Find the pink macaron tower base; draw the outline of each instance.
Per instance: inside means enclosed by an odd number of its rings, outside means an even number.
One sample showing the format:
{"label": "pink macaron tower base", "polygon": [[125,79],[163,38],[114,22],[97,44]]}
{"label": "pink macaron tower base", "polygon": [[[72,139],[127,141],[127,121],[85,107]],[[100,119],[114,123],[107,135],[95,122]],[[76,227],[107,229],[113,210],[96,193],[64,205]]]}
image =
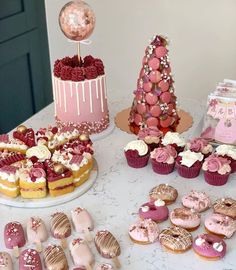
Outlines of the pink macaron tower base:
{"label": "pink macaron tower base", "polygon": [[71,125],[79,129],[81,133],[85,133],[89,134],[98,133],[104,130],[108,127],[109,123],[108,107],[107,102],[106,81],[105,74],[94,79],[81,81],[77,82],[68,80],[68,81],[53,76],[53,89],[55,109],[55,116],[57,124],[60,127]]}

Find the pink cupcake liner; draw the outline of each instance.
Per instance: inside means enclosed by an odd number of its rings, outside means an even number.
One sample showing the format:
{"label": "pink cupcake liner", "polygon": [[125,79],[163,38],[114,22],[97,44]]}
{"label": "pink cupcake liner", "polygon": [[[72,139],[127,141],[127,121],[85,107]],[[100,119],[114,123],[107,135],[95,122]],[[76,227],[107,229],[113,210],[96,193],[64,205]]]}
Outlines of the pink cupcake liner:
{"label": "pink cupcake liner", "polygon": [[175,163],[171,164],[164,163],[158,162],[154,159],[151,160],[152,164],[152,167],[154,172],[156,173],[165,175],[170,173],[173,172],[175,165]]}
{"label": "pink cupcake liner", "polygon": [[231,170],[231,174],[232,173],[236,172],[236,160],[231,160],[231,164],[230,164],[232,172]]}
{"label": "pink cupcake liner", "polygon": [[199,174],[201,169],[201,165],[197,166],[193,166],[189,168],[189,167],[179,164],[176,164],[177,170],[180,176],[184,177],[185,178],[191,179],[192,178],[196,178]]}
{"label": "pink cupcake liner", "polygon": [[205,181],[209,184],[215,186],[221,186],[227,183],[230,173],[223,175],[221,175],[215,172],[211,172],[205,171],[204,174]]}
{"label": "pink cupcake liner", "polygon": [[129,155],[128,156],[126,152],[125,153],[125,157],[126,155],[127,162],[130,167],[137,168],[141,168],[145,167],[148,163],[149,158],[150,154],[151,153],[146,154],[145,156],[133,157]]}

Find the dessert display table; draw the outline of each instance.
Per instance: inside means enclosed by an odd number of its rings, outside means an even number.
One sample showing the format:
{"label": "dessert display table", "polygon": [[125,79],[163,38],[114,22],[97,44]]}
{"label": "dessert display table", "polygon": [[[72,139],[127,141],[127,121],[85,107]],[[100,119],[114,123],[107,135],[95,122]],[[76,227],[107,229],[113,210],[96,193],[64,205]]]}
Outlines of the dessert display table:
{"label": "dessert display table", "polygon": [[[179,196],[176,202],[169,207],[170,210],[181,205],[181,197],[193,189],[199,190],[207,192],[213,201],[217,198],[224,196],[228,196],[236,198],[236,181],[235,176],[231,176],[230,180],[226,185],[221,187],[210,186],[204,181],[202,173],[198,178],[191,180],[183,179],[175,172],[166,176],[158,175],[154,173],[149,165],[142,169],[131,169],[127,164],[123,152],[123,147],[136,136],[123,132],[117,128],[108,136],[98,141],[94,141],[95,155],[98,164],[99,172],[97,180],[94,185],[89,191],[79,198],[63,204],[53,207],[32,209],[22,208],[16,208],[8,206],[0,205],[1,218],[0,233],[0,250],[6,250],[4,245],[3,236],[3,232],[4,226],[7,222],[16,220],[25,225],[30,216],[35,215],[40,216],[45,222],[49,229],[49,219],[51,214],[59,210],[64,212],[70,216],[70,211],[79,206],[88,209],[95,221],[95,231],[102,229],[107,229],[113,233],[119,241],[121,246],[121,256],[119,257],[123,270],[152,270],[163,269],[174,270],[178,269],[187,270],[203,269],[214,270],[232,270],[236,269],[236,235],[227,241],[228,251],[224,259],[214,262],[199,259],[192,250],[182,254],[175,254],[169,253],[162,249],[158,242],[153,244],[144,246],[133,244],[129,238],[128,233],[129,225],[133,223],[138,217],[137,213],[140,205],[148,201],[148,194],[151,188],[161,183],[167,183],[173,186],[178,190]],[[179,98],[181,109],[190,112],[193,117],[193,127],[187,132],[183,134],[186,138],[194,135],[195,130],[199,128],[199,124],[204,111],[204,106],[193,100]],[[25,125],[37,128],[53,123],[53,103],[25,122]],[[119,111],[129,106],[130,102],[126,97],[118,99],[110,104],[111,112],[111,118]],[[92,243],[92,249],[96,257],[96,262],[102,262],[109,261],[100,257]],[[191,234],[195,236],[199,233],[204,232],[204,227],[202,224],[199,229]],[[158,225],[162,229],[169,226],[170,222],[169,220]],[[70,264],[70,269],[74,269],[67,249],[66,254]],[[48,243],[58,243],[60,242],[50,237]],[[213,210],[208,210],[202,214],[202,219],[211,212]],[[18,269],[18,265],[15,260],[15,269]],[[28,244],[25,247],[33,247]],[[75,236],[75,232],[71,237]]]}

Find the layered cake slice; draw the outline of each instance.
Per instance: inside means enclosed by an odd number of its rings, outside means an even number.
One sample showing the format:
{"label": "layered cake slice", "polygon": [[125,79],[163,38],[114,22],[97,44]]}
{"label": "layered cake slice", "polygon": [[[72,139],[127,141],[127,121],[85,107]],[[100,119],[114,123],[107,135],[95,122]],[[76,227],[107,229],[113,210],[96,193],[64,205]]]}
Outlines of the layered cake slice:
{"label": "layered cake slice", "polygon": [[22,197],[30,199],[35,198],[41,198],[45,197],[47,193],[46,184],[46,173],[44,170],[43,165],[39,163],[35,163],[32,167],[20,169],[20,192]]}
{"label": "layered cake slice", "polygon": [[2,167],[6,165],[9,165],[14,164],[14,165],[25,160],[25,155],[20,153],[19,154],[14,152],[10,152],[7,150],[2,150],[4,151],[0,151],[0,167]]}
{"label": "layered cake slice", "polygon": [[11,165],[6,165],[0,168],[0,192],[5,195],[13,198],[18,196],[19,194],[19,173],[17,168]]}
{"label": "layered cake slice", "polygon": [[109,124],[109,118],[107,100],[106,78],[105,75],[103,62],[99,59],[95,58],[91,56],[87,56],[79,62],[78,59],[78,55],[73,57],[66,57],[60,60],[57,60],[54,65],[53,88],[54,101],[55,105],[55,115],[58,126],[61,127],[71,125],[77,128],[82,133],[91,134],[100,132],[106,129]]}
{"label": "layered cake slice", "polygon": [[72,172],[63,165],[59,163],[56,163],[50,160],[46,160],[44,164],[45,164],[46,171],[47,173],[48,187],[50,195],[54,197],[57,196],[63,195],[70,192],[74,191],[74,181],[73,177]]}
{"label": "layered cake slice", "polygon": [[4,135],[0,135],[0,151],[7,150],[10,152],[17,152],[25,154],[25,153],[28,148],[28,146],[22,141],[17,139],[11,138],[11,140],[7,134],[2,134]]}
{"label": "layered cake slice", "polygon": [[26,144],[28,147],[32,147],[36,145],[35,141],[35,137],[34,130],[31,128],[27,128],[27,127],[23,125],[19,125],[16,130],[13,132],[13,136],[14,138],[19,140]]}

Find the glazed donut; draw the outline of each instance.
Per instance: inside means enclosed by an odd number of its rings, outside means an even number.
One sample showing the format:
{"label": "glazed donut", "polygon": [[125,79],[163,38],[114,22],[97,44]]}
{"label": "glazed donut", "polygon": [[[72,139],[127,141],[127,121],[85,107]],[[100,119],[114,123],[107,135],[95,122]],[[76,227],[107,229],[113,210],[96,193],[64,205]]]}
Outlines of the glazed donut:
{"label": "glazed donut", "polygon": [[214,213],[205,220],[205,228],[209,233],[214,234],[220,237],[222,237],[231,238],[234,233],[235,233],[236,229],[236,221],[229,217],[221,214]]}
{"label": "glazed donut", "polygon": [[182,202],[183,206],[188,208],[196,210],[198,212],[202,212],[208,209],[211,205],[211,201],[209,197],[205,192],[201,192],[193,190],[190,193],[184,196],[183,195]]}
{"label": "glazed donut", "polygon": [[208,234],[203,234],[199,235],[195,238],[192,246],[195,253],[201,257],[205,258],[209,260],[216,260],[220,259],[224,257],[226,253],[226,244],[221,238],[214,235]]}
{"label": "glazed donut", "polygon": [[235,200],[231,198],[221,198],[216,201],[213,206],[214,212],[217,213],[225,215],[231,217],[231,218],[236,219],[236,200]]}
{"label": "glazed donut", "polygon": [[159,233],[160,231],[158,226],[155,222],[150,219],[147,219],[143,220],[138,220],[137,222],[130,226],[129,233],[129,235],[131,239],[134,243],[141,244],[150,244],[158,240]]}
{"label": "glazed donut", "polygon": [[165,202],[159,199],[158,200],[151,202],[146,203],[142,205],[139,209],[139,215],[141,219],[150,219],[156,222],[161,222],[167,220],[169,215],[169,211],[166,205],[165,206]]}
{"label": "glazed donut", "polygon": [[173,187],[167,184],[160,184],[160,185],[155,187],[149,192],[149,196],[151,201],[156,201],[154,200],[160,199],[164,201],[165,201],[166,205],[167,205],[171,204],[175,202],[178,196],[178,194],[177,190]]}
{"label": "glazed donut", "polygon": [[178,226],[184,228],[189,231],[193,231],[197,229],[199,226],[201,222],[201,217],[199,213],[192,209],[184,208],[175,208],[170,214],[170,219],[172,224],[176,226]]}
{"label": "glazed donut", "polygon": [[168,251],[172,251],[177,253],[181,253],[186,251],[191,248],[192,244],[192,234],[183,228],[175,226],[176,227],[170,227],[165,229],[161,232],[159,236],[159,240],[162,246],[165,247]]}

